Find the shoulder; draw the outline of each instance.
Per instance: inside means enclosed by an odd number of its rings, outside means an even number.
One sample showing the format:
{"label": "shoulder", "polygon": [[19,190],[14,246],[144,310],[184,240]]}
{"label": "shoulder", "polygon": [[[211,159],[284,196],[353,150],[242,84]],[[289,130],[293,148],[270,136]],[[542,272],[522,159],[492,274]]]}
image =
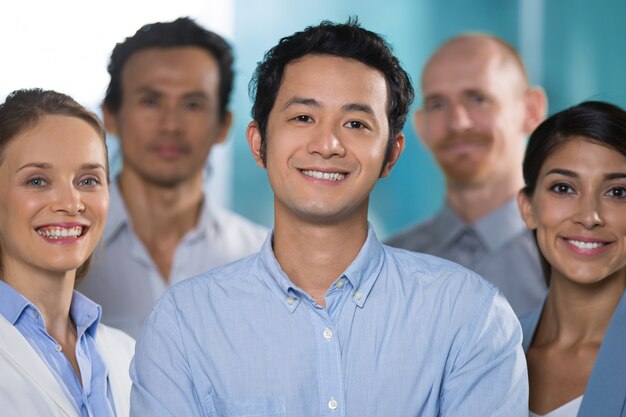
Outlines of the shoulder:
{"label": "shoulder", "polygon": [[263,242],[266,237],[269,229],[246,218],[239,214],[227,209],[212,204],[209,208],[211,214],[217,222],[217,226],[228,235],[235,235],[241,238],[254,239],[252,240]]}
{"label": "shoulder", "polygon": [[492,298],[499,294],[498,289],[490,282],[484,279],[476,273],[460,265],[436,256],[391,247],[383,245],[388,263],[388,268],[392,268],[391,274],[406,282],[410,285],[418,285],[421,291],[430,292],[438,297],[449,299],[456,298],[460,300],[469,300],[473,298],[477,301],[476,297]]}
{"label": "shoulder", "polygon": [[545,299],[541,303],[532,310],[527,313],[522,315],[519,319],[521,325],[523,336],[523,345],[524,351],[528,351],[538,325],[544,307]]}
{"label": "shoulder", "polygon": [[200,274],[177,283],[168,289],[152,308],[155,312],[165,308],[165,305],[170,304],[177,306],[175,310],[183,310],[185,305],[205,305],[210,298],[220,298],[219,303],[227,302],[228,297],[236,297],[239,291],[241,296],[258,281],[257,277],[259,254],[258,252],[227,264],[214,268]]}
{"label": "shoulder", "polygon": [[418,251],[422,250],[422,247],[426,246],[426,242],[430,239],[433,232],[433,228],[435,223],[436,217],[433,217],[422,222],[408,227],[402,230],[385,241],[385,244],[394,247],[406,249],[414,251]]}
{"label": "shoulder", "polygon": [[134,350],[135,342],[133,338],[124,332],[120,330],[100,323],[98,326],[97,335],[96,337],[98,342],[103,348],[110,349],[114,349],[119,353],[123,353],[132,357]]}

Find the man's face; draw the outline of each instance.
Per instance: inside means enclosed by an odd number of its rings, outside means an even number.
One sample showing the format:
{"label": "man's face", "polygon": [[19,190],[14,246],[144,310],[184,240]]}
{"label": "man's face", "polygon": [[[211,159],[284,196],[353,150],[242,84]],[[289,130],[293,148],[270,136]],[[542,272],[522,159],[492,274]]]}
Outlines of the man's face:
{"label": "man's face", "polygon": [[128,59],[121,73],[122,97],[121,105],[117,114],[112,114],[105,108],[105,120],[108,130],[120,138],[123,161],[123,171],[133,175],[146,183],[162,187],[173,187],[202,175],[204,166],[212,145],[224,141],[231,121],[230,113],[223,122],[219,117],[219,67],[213,56],[199,47],[151,48],[136,52]]}
{"label": "man's face", "polygon": [[458,42],[439,51],[425,68],[422,83],[424,107],[415,114],[415,121],[420,137],[433,154],[445,174],[449,184],[476,185],[483,183],[493,176],[508,175],[514,169],[520,169],[525,147],[525,138],[528,133],[526,98],[526,83],[521,72],[513,62],[502,62],[502,55],[495,46],[468,42]]}
{"label": "man's face", "polygon": [[368,197],[378,178],[388,174],[402,151],[405,142],[401,133],[396,136],[389,161],[381,172],[389,136],[389,128],[386,111],[388,95],[386,81],[382,73],[354,60],[325,55],[308,55],[288,64],[267,124],[266,138],[267,143],[265,164],[260,155],[261,136],[255,121],[248,126],[247,137],[257,163],[266,168],[275,197],[276,220],[289,217],[317,224],[364,220],[367,216]]}

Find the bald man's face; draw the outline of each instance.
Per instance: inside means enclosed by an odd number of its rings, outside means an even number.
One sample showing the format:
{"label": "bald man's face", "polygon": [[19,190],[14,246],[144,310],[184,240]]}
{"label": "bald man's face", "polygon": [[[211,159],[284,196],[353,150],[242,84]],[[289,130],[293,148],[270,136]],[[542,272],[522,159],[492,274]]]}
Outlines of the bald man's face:
{"label": "bald man's face", "polygon": [[415,114],[415,121],[420,137],[430,150],[445,173],[449,185],[465,185],[480,184],[494,175],[506,175],[512,170],[520,170],[525,146],[525,138],[528,133],[525,125],[526,113],[525,97],[527,83],[520,69],[512,59],[504,59],[498,45],[482,42],[461,41],[447,46],[435,54],[424,70],[422,85],[424,106]]}

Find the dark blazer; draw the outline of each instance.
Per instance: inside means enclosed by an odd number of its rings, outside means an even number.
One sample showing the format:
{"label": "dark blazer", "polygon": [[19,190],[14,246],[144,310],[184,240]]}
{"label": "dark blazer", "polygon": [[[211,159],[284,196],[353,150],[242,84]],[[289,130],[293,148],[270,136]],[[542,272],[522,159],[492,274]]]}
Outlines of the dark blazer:
{"label": "dark blazer", "polygon": [[[582,417],[626,417],[626,296],[623,294],[611,319],[599,351],[577,416]],[[526,353],[530,346],[539,322],[545,301],[545,299],[537,308],[520,318],[523,331],[523,348]]]}

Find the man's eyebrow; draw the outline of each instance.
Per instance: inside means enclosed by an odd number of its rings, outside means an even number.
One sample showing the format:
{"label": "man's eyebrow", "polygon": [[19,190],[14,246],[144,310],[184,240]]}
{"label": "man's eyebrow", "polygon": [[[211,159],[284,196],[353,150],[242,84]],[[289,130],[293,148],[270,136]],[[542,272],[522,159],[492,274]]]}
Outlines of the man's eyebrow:
{"label": "man's eyebrow", "polygon": [[308,98],[296,96],[294,97],[293,97],[289,100],[282,106],[282,110],[284,110],[293,105],[302,105],[314,107],[318,108],[322,106],[320,102],[312,98]]}
{"label": "man's eyebrow", "polygon": [[369,114],[374,114],[374,111],[370,105],[359,103],[352,103],[342,106],[342,110],[345,112],[363,112]]}
{"label": "man's eyebrow", "polygon": [[188,99],[191,98],[204,99],[208,100],[209,98],[206,93],[205,93],[201,91],[194,91],[183,94],[183,97]]}
{"label": "man's eyebrow", "polygon": [[[154,95],[159,97],[166,95],[163,92],[148,86],[142,86],[136,89],[136,94],[143,94]],[[183,97],[188,99],[191,98],[207,99],[209,98],[205,92],[201,91],[191,91],[184,94],[183,93]]]}
{"label": "man's eyebrow", "polygon": [[143,94],[162,95],[163,95],[163,93],[153,88],[145,86],[139,86],[135,91],[135,93]]}

